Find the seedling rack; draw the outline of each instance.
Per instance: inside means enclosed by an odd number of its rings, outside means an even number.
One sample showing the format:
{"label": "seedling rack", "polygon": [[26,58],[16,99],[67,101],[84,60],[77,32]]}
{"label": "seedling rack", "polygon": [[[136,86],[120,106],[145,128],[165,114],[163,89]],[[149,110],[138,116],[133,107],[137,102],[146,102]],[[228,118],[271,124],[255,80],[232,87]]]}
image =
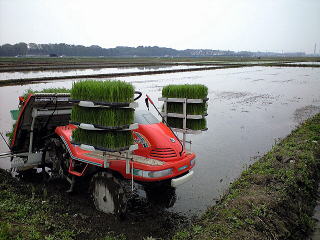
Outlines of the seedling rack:
{"label": "seedling rack", "polygon": [[[86,123],[77,122],[72,120],[71,118],[71,123],[77,125],[80,129],[88,131],[106,132],[110,132],[129,131],[138,128],[138,124],[128,124],[120,126],[103,126],[86,122]],[[95,108],[93,109],[102,108],[122,108],[133,109],[139,105],[136,103],[111,103],[99,102],[99,104],[94,103],[96,102],[88,101],[78,101],[78,106],[82,107],[83,108]],[[114,151],[111,149],[105,149],[108,151]],[[74,103],[76,103],[76,101],[72,100],[70,100]],[[100,146],[94,146],[96,148]]]}
{"label": "seedling rack", "polygon": [[[207,128],[200,130],[196,130],[188,129],[187,126],[187,120],[190,119],[203,119],[208,114],[199,115],[195,115],[187,114],[187,105],[188,103],[197,104],[202,104],[207,102],[208,98],[202,99],[198,99],[176,98],[169,98],[163,97],[158,99],[159,101],[163,101],[164,103],[163,107],[163,111],[161,114],[166,122],[168,122],[168,117],[172,117],[182,119],[183,123],[183,125],[182,129],[178,128],[172,128],[173,131],[178,132],[183,134],[183,147],[185,148],[187,142],[186,138],[186,134],[199,134],[202,132],[207,130]],[[181,103],[183,106],[183,113],[168,113],[167,107],[168,103]],[[188,142],[191,143],[191,141]]]}
{"label": "seedling rack", "polygon": [[[117,157],[126,160],[126,173],[129,174],[131,170],[130,167],[130,162],[133,158],[131,153],[139,147],[134,144],[126,146],[109,147],[92,144],[93,140],[87,142],[75,139],[80,136],[76,133],[82,134],[86,131],[89,136],[86,140],[90,139],[90,135],[94,136],[92,133],[96,134],[98,140],[100,138],[105,135],[104,134],[112,139],[116,139],[118,134],[124,134],[124,132],[128,132],[128,136],[132,137],[131,130],[138,129],[138,124],[132,124],[134,123],[120,125],[116,126],[103,126],[103,125],[94,123],[94,120],[86,120],[89,122],[78,122],[79,118],[71,115],[71,119],[70,123],[78,126],[78,129],[74,131],[74,139],[72,136],[71,144],[78,145],[81,149],[97,153],[99,155],[103,156],[105,163],[105,167],[107,167],[109,160]],[[135,108],[139,107],[137,102],[109,102],[98,100],[88,100],[70,99],[69,101],[74,104],[74,108],[76,107],[81,108],[78,111],[82,109],[89,109],[83,112],[95,114],[96,113],[110,110],[111,111],[116,111],[122,109],[133,112]],[[131,119],[125,119],[126,123]],[[112,144],[116,145],[115,140]],[[129,111],[127,114],[131,114]]]}

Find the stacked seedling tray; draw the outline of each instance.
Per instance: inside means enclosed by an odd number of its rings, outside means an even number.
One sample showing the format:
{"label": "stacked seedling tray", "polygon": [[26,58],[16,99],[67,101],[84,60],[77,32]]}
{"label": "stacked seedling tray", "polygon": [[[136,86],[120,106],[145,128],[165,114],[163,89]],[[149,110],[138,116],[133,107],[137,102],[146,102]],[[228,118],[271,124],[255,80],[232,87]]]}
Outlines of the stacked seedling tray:
{"label": "stacked seedling tray", "polygon": [[183,140],[185,146],[185,134],[197,134],[203,131],[207,130],[206,121],[205,117],[207,114],[208,89],[206,86],[199,84],[186,84],[182,85],[169,85],[163,88],[162,93],[162,98],[159,98],[160,101],[164,101],[162,115],[166,123],[175,131],[184,133]]}
{"label": "stacked seedling tray", "polygon": [[71,123],[79,127],[72,133],[72,142],[88,149],[100,150],[110,152],[120,152],[132,149],[133,140],[131,130],[137,128],[137,124],[133,124],[134,118],[134,108],[137,107],[137,103],[134,103],[134,87],[128,83],[120,81],[93,81],[91,80],[74,83],[71,92],[71,101],[77,104],[72,108]]}

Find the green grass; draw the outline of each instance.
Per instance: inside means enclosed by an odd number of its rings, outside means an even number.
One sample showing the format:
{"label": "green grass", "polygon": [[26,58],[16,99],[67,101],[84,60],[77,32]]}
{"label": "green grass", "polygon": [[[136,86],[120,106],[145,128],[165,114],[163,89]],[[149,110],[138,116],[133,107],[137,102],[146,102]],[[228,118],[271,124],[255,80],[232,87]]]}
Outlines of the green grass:
{"label": "green grass", "polygon": [[208,89],[206,86],[199,84],[185,84],[183,85],[169,85],[165,86],[162,90],[162,95],[163,97],[172,98],[179,98],[198,99],[203,99],[207,97],[208,93]]}
{"label": "green grass", "polygon": [[[187,127],[188,129],[197,130],[203,130],[207,128],[207,126],[206,119],[188,119],[187,122]],[[171,127],[176,128],[183,129],[183,119],[179,118],[174,118],[168,117],[167,120],[168,125]]]}
{"label": "green grass", "polygon": [[38,198],[30,197],[35,195],[35,188],[27,185],[22,188],[18,188],[19,183],[11,178],[10,174],[0,170],[0,231],[0,240],[39,240],[46,239],[59,240],[57,239],[69,240],[74,239],[75,235],[80,233],[82,231],[73,229],[73,226],[64,223],[65,217],[55,213],[53,202],[51,204],[44,196],[44,194]]}
{"label": "green grass", "polygon": [[288,136],[275,145],[272,149],[250,167],[242,172],[241,176],[233,182],[226,193],[218,203],[208,209],[202,217],[192,226],[188,229],[183,229],[174,236],[174,240],[209,239],[223,239],[227,240],[240,239],[254,240],[259,239],[263,240],[272,239],[288,239],[299,240],[307,237],[314,225],[312,217],[317,198],[318,185],[320,180],[320,113],[301,125]]}
{"label": "green grass", "polygon": [[77,130],[73,131],[72,137],[75,142],[90,145],[97,147],[99,147],[116,150],[120,148],[126,147],[132,145],[133,143],[133,139],[131,131],[119,131],[115,132],[97,131],[88,131],[81,129],[75,129]]}
{"label": "green grass", "polygon": [[71,92],[71,98],[78,100],[96,101],[107,102],[132,102],[134,97],[134,88],[132,84],[121,81],[100,81],[89,80],[85,81],[82,81],[74,83]]}
{"label": "green grass", "polygon": [[[117,240],[126,240],[122,234],[118,236],[114,233],[110,232],[109,228],[103,227],[97,229],[97,221],[104,218],[98,217],[99,213],[86,216],[90,219],[83,219],[79,217],[79,213],[88,214],[77,207],[77,201],[69,199],[70,197],[63,194],[62,188],[51,187],[56,184],[63,186],[63,182],[44,184],[35,181],[31,182],[14,179],[9,172],[0,169],[0,240],[72,240],[83,239],[100,240],[104,239]],[[78,214],[77,218],[74,214]]]}
{"label": "green grass", "polygon": [[87,108],[76,106],[75,105],[72,109],[71,117],[71,121],[75,122],[95,124],[103,126],[120,126],[129,124],[133,123],[134,119],[134,110],[132,109],[114,108]]}

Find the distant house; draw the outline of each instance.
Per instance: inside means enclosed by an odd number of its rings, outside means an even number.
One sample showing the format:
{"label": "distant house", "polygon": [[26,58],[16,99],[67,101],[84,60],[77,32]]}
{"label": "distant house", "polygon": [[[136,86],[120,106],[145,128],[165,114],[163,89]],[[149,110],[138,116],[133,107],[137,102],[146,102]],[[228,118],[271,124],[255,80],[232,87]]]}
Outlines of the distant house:
{"label": "distant house", "polygon": [[58,55],[53,53],[49,54],[49,57],[58,57]]}

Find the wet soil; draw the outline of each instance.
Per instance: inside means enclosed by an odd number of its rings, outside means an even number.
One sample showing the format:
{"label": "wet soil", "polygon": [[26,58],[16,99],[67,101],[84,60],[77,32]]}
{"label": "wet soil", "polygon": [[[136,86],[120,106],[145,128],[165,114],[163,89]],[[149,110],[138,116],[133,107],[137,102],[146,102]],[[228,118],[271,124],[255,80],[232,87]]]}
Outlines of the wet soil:
{"label": "wet soil", "polygon": [[[9,173],[0,169],[0,179],[8,184],[21,194],[31,199],[44,198],[44,190],[45,192],[45,201],[49,202],[51,208],[48,214],[52,211],[58,215],[69,216],[63,220],[65,221],[58,223],[62,225],[71,226],[77,234],[75,235],[75,239],[99,239],[111,234],[114,235],[123,235],[128,239],[143,239],[147,237],[153,237],[165,239],[169,238],[179,229],[190,225],[191,220],[176,213],[169,212],[163,207],[157,204],[153,204],[137,194],[128,202],[128,214],[120,219],[112,215],[103,213],[96,210],[91,200],[91,196],[85,191],[86,187],[78,186],[74,193],[66,193],[69,187],[67,182],[61,179],[52,180],[44,183],[42,174],[33,174],[26,177],[13,179]],[[33,195],[29,190],[32,184]]]}
{"label": "wet soil", "polygon": [[320,187],[319,185],[318,192],[318,199],[316,204],[317,204],[314,210],[314,214],[313,217],[316,221],[316,222],[313,233],[309,236],[308,240],[319,240],[320,238]]}

